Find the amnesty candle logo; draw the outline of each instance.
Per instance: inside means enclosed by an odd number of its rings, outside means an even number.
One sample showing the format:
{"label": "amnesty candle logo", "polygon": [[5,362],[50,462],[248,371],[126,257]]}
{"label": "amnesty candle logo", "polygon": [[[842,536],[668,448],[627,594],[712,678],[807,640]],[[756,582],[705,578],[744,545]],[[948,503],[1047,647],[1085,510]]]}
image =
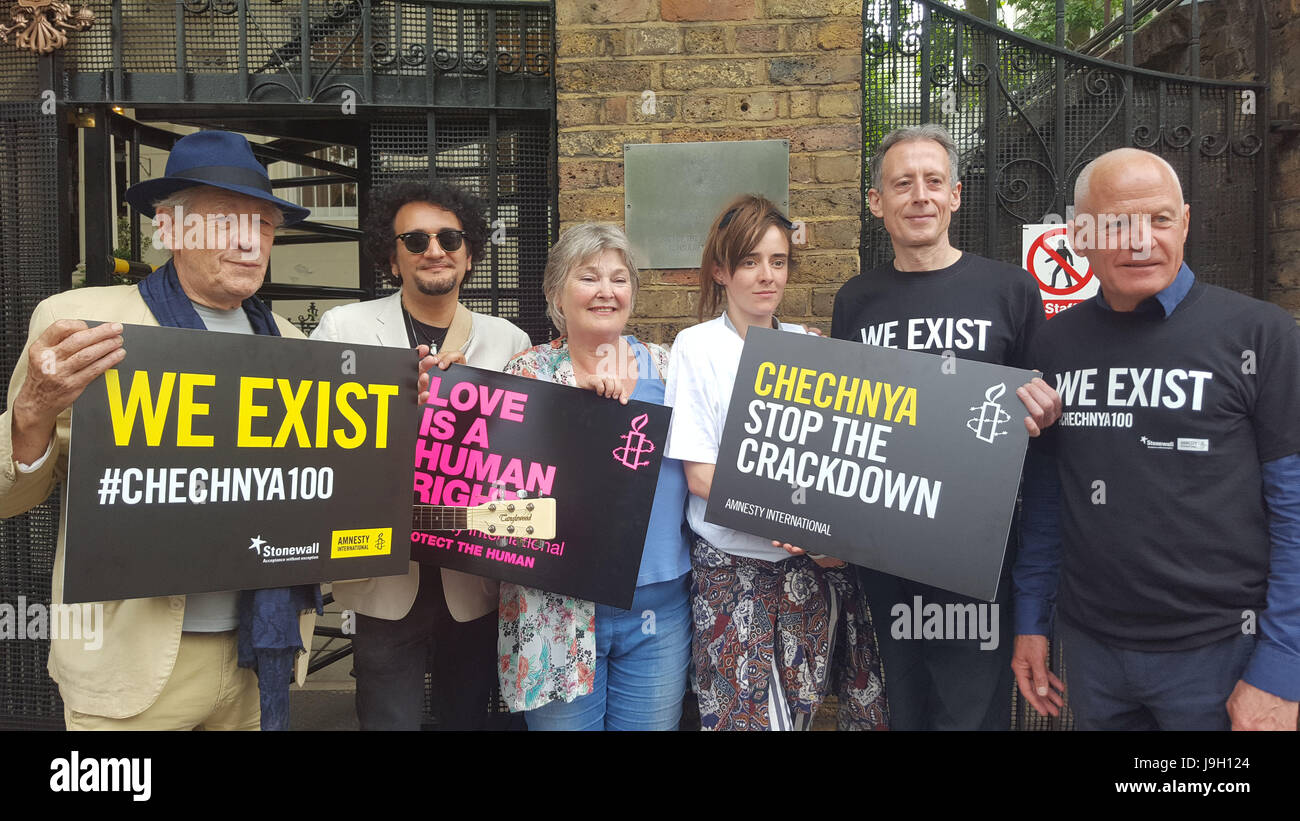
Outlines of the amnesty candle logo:
{"label": "amnesty candle logo", "polygon": [[341,530],[332,532],[330,559],[387,555],[391,554],[392,528],[375,528],[371,529]]}
{"label": "amnesty candle logo", "polygon": [[967,421],[967,427],[981,440],[992,444],[998,435],[1006,435],[1007,431],[997,431],[998,426],[1010,420],[1010,415],[1004,411],[1001,404],[997,400],[1007,391],[1004,382],[989,388],[985,394],[985,402],[978,406],[971,407],[970,411],[979,411],[979,415]]}

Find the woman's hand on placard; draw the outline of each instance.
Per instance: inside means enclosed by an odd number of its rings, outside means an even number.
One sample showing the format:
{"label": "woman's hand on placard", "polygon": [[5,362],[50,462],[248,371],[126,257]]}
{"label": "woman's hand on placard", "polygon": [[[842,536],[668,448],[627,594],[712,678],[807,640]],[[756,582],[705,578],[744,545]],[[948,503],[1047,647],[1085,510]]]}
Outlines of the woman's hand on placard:
{"label": "woman's hand on placard", "polygon": [[632,392],[625,382],[614,375],[605,375],[591,374],[576,377],[576,383],[577,387],[595,392],[599,395],[607,398],[616,399],[622,404],[626,405]]}

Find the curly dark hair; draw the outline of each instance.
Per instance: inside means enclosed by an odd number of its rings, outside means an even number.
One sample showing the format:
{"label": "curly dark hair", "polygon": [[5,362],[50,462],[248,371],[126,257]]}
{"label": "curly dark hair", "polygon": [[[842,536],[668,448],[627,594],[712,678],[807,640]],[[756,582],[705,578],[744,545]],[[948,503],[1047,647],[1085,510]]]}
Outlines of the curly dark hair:
{"label": "curly dark hair", "polygon": [[393,276],[391,270],[392,256],[396,252],[394,222],[397,212],[405,205],[412,202],[425,202],[452,212],[461,222],[472,263],[480,262],[485,257],[488,227],[484,214],[486,207],[482,200],[470,193],[449,184],[420,177],[391,183],[375,189],[370,193],[369,208],[363,227],[365,248],[378,273],[390,282],[400,283],[400,279]]}

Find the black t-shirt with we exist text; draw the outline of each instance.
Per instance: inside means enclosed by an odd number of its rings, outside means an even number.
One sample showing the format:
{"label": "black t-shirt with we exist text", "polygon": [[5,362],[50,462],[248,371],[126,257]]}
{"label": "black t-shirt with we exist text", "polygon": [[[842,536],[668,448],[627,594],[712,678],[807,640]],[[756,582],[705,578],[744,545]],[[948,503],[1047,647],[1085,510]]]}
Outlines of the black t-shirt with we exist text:
{"label": "black t-shirt with we exist text", "polygon": [[919,272],[899,272],[892,263],[854,277],[843,286],[835,299],[831,337],[881,346],[937,354],[951,351],[957,358],[1027,368],[1034,364],[1026,361],[1027,344],[1045,320],[1041,298],[1032,276],[1019,268],[963,251],[957,262],[942,269]]}
{"label": "black t-shirt with we exist text", "polygon": [[1300,452],[1300,330],[1282,308],[1198,281],[1168,317],[1153,299],[1131,312],[1110,311],[1093,297],[1050,320],[1031,344],[1034,357],[1063,400],[1063,417],[1030,445],[1054,456],[1061,483],[1062,566],[1057,605],[1061,618],[1115,646],[1137,650],[1168,651],[1194,648],[1240,632],[1245,611],[1264,607],[1271,551],[1260,464]]}

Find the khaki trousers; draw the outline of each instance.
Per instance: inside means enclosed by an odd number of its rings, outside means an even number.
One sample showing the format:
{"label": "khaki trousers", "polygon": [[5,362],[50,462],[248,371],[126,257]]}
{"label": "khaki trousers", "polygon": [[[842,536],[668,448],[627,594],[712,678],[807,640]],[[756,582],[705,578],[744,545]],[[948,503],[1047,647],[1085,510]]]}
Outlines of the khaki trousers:
{"label": "khaki trousers", "polygon": [[182,632],[177,658],[171,675],[156,701],[142,713],[125,719],[115,719],[81,713],[65,708],[65,723],[68,730],[258,730],[260,721],[260,701],[256,674],[250,669],[237,667],[236,630],[217,633]]}

